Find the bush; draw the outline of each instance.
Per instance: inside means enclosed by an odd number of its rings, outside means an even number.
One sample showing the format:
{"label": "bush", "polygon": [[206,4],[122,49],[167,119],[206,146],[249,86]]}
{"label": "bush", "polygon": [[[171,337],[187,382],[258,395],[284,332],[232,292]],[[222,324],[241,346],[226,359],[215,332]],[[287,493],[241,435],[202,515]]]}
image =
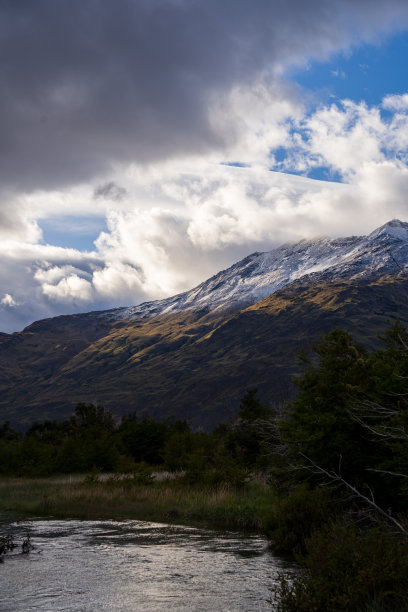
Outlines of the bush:
{"label": "bush", "polygon": [[297,557],[305,568],[300,576],[291,581],[282,576],[280,586],[273,591],[279,612],[350,612],[376,610],[387,611],[408,610],[406,599],[408,583],[408,543],[405,538],[395,537],[381,529],[370,529],[360,533],[355,526],[337,523],[328,524],[311,536],[305,543],[306,555]]}
{"label": "bush", "polygon": [[301,552],[305,550],[305,542],[314,530],[321,526],[327,520],[329,511],[329,494],[327,489],[318,488],[311,491],[306,485],[300,485],[286,497],[277,499],[275,515],[271,517],[271,523],[267,534],[274,546],[274,550],[279,553],[286,552],[291,553],[295,551]]}

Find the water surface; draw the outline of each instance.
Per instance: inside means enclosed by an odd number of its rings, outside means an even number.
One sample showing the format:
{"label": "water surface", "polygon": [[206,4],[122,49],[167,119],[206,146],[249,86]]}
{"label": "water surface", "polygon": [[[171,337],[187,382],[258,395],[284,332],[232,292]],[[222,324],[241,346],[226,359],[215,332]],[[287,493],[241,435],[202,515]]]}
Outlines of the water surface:
{"label": "water surface", "polygon": [[0,565],[0,611],[5,612],[64,612],[110,611],[132,612],[183,611],[200,612],[218,611],[245,612],[271,610],[269,589],[276,580],[278,572],[291,570],[290,565],[272,554],[265,539],[259,536],[216,532],[208,530],[136,521],[85,521],[36,520],[0,525],[1,534],[12,533],[19,544],[28,532],[35,547],[29,555],[22,555],[20,549],[6,555],[4,563]]}

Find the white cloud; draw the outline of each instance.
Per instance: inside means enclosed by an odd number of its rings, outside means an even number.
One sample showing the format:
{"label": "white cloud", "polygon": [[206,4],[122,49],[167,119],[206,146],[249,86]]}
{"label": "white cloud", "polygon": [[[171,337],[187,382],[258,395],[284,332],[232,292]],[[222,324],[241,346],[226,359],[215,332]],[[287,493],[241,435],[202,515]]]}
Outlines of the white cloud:
{"label": "white cloud", "polygon": [[389,95],[385,97],[382,102],[383,108],[392,111],[408,111],[408,93],[400,95]]}
{"label": "white cloud", "polygon": [[343,70],[335,69],[336,70],[331,70],[330,72],[333,76],[339,78],[344,79],[346,78],[346,74]]}
{"label": "white cloud", "polygon": [[38,268],[33,277],[40,285],[44,295],[53,300],[66,303],[75,303],[90,302],[93,297],[93,291],[91,282],[86,277],[90,278],[91,274],[85,270],[71,265],[65,265],[61,266],[54,266]]}
{"label": "white cloud", "polygon": [[64,266],[56,266],[45,268],[38,269],[34,276],[35,279],[39,281],[47,284],[51,284],[55,285],[65,278],[72,276],[76,276],[79,270],[71,265],[66,265]]}
{"label": "white cloud", "polygon": [[56,284],[46,283],[48,282],[42,283],[42,289],[45,295],[58,301],[62,301],[66,303],[70,301],[89,302],[92,298],[92,287],[90,283],[76,274],[72,274],[63,278]]}
{"label": "white cloud", "polygon": [[16,306],[17,304],[13,298],[10,294],[6,293],[0,302],[1,305],[7,307],[12,308]]}
{"label": "white cloud", "polygon": [[103,297],[110,298],[114,295],[118,296],[119,304],[121,299],[127,302],[135,295],[140,297],[143,293],[143,282],[137,269],[130,265],[118,261],[113,263],[109,263],[103,268],[94,272],[93,277],[93,285],[96,291]]}
{"label": "white cloud", "polygon": [[[256,125],[257,111],[251,116],[249,103],[250,129],[236,132],[244,135],[242,142],[236,141],[233,150],[238,160],[246,159],[238,151],[245,151],[248,144],[247,133],[259,141],[251,149],[251,157],[260,161],[255,168],[240,168],[224,166],[203,160],[185,167],[181,162],[151,167],[147,174],[136,174],[138,183],[155,203],[155,207],[142,210],[144,196],[139,193],[138,210],[113,211],[109,218],[109,232],[101,236],[96,244],[112,277],[116,274],[126,279],[131,275],[132,281],[126,280],[126,286],[139,287],[147,296],[160,297],[189,287],[205,277],[211,263],[213,272],[251,250],[271,248],[281,242],[326,233],[333,235],[370,231],[374,226],[396,216],[406,218],[408,210],[406,200],[408,173],[405,157],[407,152],[407,115],[401,112],[382,117],[381,108],[345,101],[341,104],[321,108],[309,115],[300,116],[300,107],[289,106],[273,120],[271,116],[261,114],[259,130]],[[341,176],[344,182],[339,184],[270,172],[265,168],[274,161],[273,148],[285,144],[288,154],[286,169],[309,169],[322,166]],[[121,262],[132,267],[126,272],[118,267]],[[264,124],[274,126],[273,130],[263,129]],[[109,274],[105,271],[96,273],[95,277]],[[104,291],[108,292],[109,282],[104,282]]]}
{"label": "white cloud", "polygon": [[366,161],[383,161],[384,153],[382,149],[387,137],[387,125],[382,121],[379,108],[368,108],[365,103],[357,104],[347,99],[341,105],[337,104],[323,107],[294,125],[295,131],[289,156],[285,163],[286,167],[294,167],[301,171],[307,171],[314,167],[326,166],[342,175],[346,179],[350,179]]}
{"label": "white cloud", "polygon": [[362,165],[356,177],[356,185],[363,204],[365,204],[365,212],[373,218],[377,220],[379,217],[385,221],[388,218],[394,217],[408,220],[408,202],[407,198],[408,188],[408,168],[397,161],[385,160],[379,163],[369,162]]}
{"label": "white cloud", "polygon": [[223,134],[226,145],[215,153],[217,160],[224,158],[228,161],[237,161],[255,167],[264,167],[269,165],[273,160],[271,149],[287,146],[290,142],[287,121],[302,117],[303,106],[298,96],[298,92],[282,82],[278,83],[261,79],[253,84],[251,88],[243,87],[236,87],[228,95],[214,101],[209,110],[210,121],[215,132]]}

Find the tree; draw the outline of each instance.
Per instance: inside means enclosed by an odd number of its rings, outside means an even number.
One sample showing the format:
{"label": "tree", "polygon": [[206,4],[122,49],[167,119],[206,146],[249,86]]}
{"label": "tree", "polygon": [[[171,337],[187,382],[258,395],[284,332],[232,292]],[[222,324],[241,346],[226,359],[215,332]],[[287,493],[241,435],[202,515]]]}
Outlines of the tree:
{"label": "tree", "polygon": [[306,469],[314,482],[319,477],[341,486],[350,494],[385,517],[391,507],[394,513],[405,508],[408,497],[408,342],[406,330],[397,322],[382,338],[384,347],[371,353],[354,343],[348,333],[337,330],[327,335],[316,347],[317,363],[309,365],[308,369],[297,382],[299,391],[279,425],[281,440],[286,445],[288,460],[297,468],[297,480],[304,479]]}
{"label": "tree", "polygon": [[68,454],[67,461],[80,470],[88,470],[96,467],[105,470],[115,470],[119,457],[115,435],[115,424],[112,414],[103,407],[81,403],[76,406],[74,416],[70,419],[71,433],[63,448],[65,452],[60,460],[64,461],[64,455]]}
{"label": "tree", "polygon": [[239,411],[237,417],[232,423],[226,436],[226,448],[235,460],[236,458],[244,467],[253,468],[264,451],[264,446],[262,437],[260,431],[262,422],[270,417],[271,413],[270,409],[263,405],[256,396],[258,391],[255,387],[246,391],[241,401]]}
{"label": "tree", "polygon": [[340,330],[334,330],[322,339],[314,348],[318,360],[314,366],[310,360],[306,362],[307,369],[303,376],[294,381],[298,387],[298,392],[295,398],[289,405],[285,416],[278,425],[283,442],[289,447],[292,460],[299,461],[300,454],[307,456],[315,463],[326,469],[336,469],[341,456],[343,460],[343,469],[346,475],[355,475],[366,467],[366,459],[368,451],[367,442],[362,435],[361,427],[349,417],[350,398],[360,397],[365,392],[370,373],[369,355],[361,345],[355,344],[349,334]]}

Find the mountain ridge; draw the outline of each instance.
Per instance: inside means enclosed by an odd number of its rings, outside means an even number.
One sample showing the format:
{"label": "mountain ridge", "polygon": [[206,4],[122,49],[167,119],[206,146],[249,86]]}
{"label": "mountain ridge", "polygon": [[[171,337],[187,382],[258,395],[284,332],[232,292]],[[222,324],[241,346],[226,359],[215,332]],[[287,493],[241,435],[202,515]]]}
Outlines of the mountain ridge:
{"label": "mountain ridge", "polygon": [[[255,252],[225,270],[221,271],[191,290],[167,299],[147,303],[121,310],[119,316],[125,318],[148,316],[153,312],[154,316],[185,310],[207,310],[214,311],[234,307],[256,302],[292,282],[310,274],[321,273],[331,274],[336,273],[336,277],[347,278],[353,275],[359,275],[366,278],[389,272],[397,266],[396,256],[401,254],[406,266],[408,263],[408,223],[394,219],[367,235],[333,239],[326,237],[284,244],[271,251],[261,253]],[[383,258],[377,258],[377,265],[368,265],[369,256],[375,248],[382,250]],[[391,247],[395,250],[395,254],[388,252]]]}
{"label": "mountain ridge", "polygon": [[[144,302],[138,305],[52,317],[33,322],[24,329],[40,325],[42,321],[48,321],[62,317],[96,317],[100,319],[125,320],[141,319],[190,310],[200,311],[204,314],[221,310],[236,310],[256,302],[293,282],[310,275],[322,275],[312,277],[330,282],[330,277],[346,279],[355,277],[366,278],[382,275],[390,271],[399,272],[408,266],[408,223],[394,218],[365,236],[353,236],[341,238],[332,238],[325,236],[312,239],[303,239],[297,242],[288,242],[270,251],[252,253],[189,290],[166,298]],[[367,265],[371,254],[378,258],[376,265]],[[0,332],[0,342],[3,337],[14,335]],[[379,252],[382,251],[382,258],[378,259]],[[389,250],[394,246],[394,253]],[[396,258],[401,255],[401,262]]]}
{"label": "mountain ridge", "polygon": [[[299,371],[295,355],[301,350],[310,350],[315,340],[335,327],[347,329],[368,346],[376,345],[378,333],[384,331],[388,319],[399,318],[408,325],[408,280],[405,271],[408,260],[408,223],[393,220],[367,236],[335,239],[325,238],[285,245],[267,253],[252,254],[192,290],[165,300],[135,307],[106,311],[62,316],[35,322],[20,332],[0,338],[0,421],[6,418],[21,424],[40,419],[67,418],[79,401],[100,402],[118,416],[133,411],[146,416],[187,418],[193,426],[208,428],[233,415],[246,388],[257,386],[264,401],[270,403],[287,399],[293,391],[291,377]],[[221,296],[234,296],[225,300],[226,309],[220,308]],[[282,259],[286,262],[280,272],[275,270]],[[259,295],[271,288],[272,292],[260,299]],[[262,273],[265,281],[258,292]]]}

